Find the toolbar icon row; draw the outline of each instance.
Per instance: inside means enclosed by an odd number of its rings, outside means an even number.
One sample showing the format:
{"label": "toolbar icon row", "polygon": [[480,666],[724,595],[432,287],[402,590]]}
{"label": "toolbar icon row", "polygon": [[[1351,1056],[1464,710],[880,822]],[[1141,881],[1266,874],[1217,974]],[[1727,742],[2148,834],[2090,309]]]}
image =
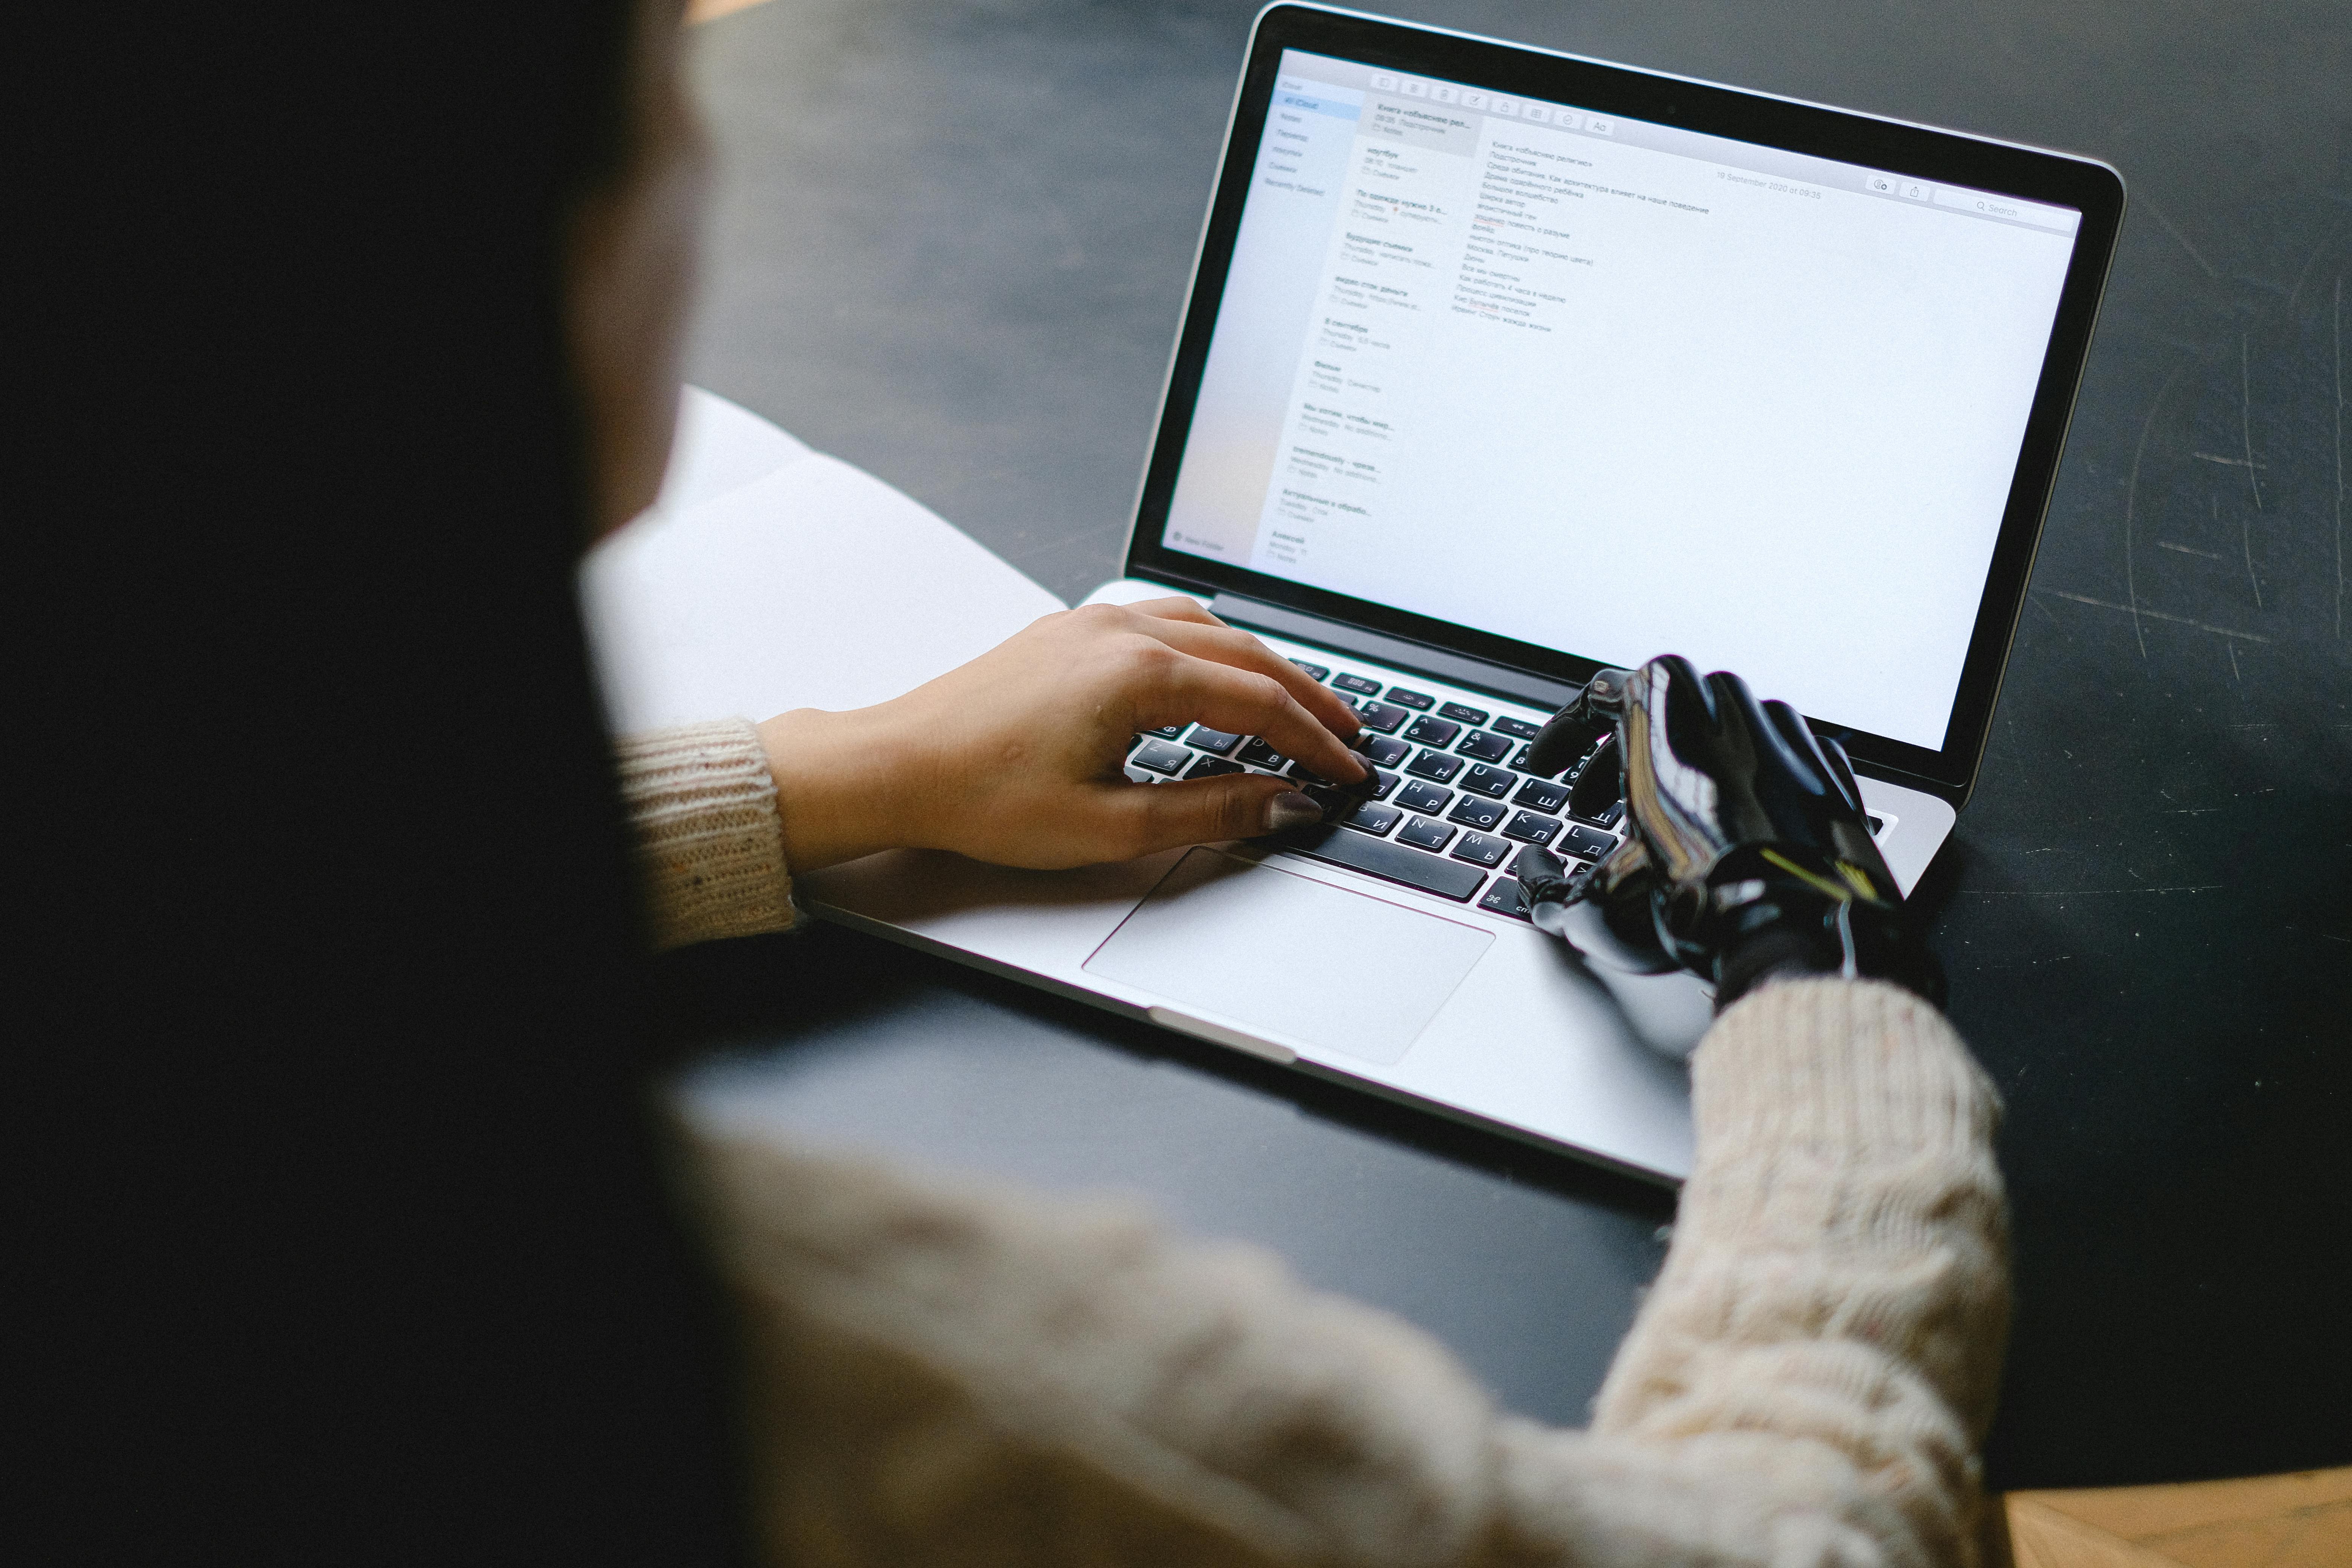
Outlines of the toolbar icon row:
{"label": "toolbar icon row", "polygon": [[1445,104],[1456,104],[1465,109],[1507,118],[1515,118],[1605,136],[1613,135],[1613,121],[1607,117],[1585,114],[1570,109],[1525,100],[1507,95],[1376,71],[1371,76],[1371,89]]}

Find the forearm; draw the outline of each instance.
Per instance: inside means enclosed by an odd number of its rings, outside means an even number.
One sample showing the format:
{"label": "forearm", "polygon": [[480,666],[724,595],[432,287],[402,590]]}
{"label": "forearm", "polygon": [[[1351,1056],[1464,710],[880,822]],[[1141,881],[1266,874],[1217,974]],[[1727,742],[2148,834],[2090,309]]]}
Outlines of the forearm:
{"label": "forearm", "polygon": [[865,1564],[1054,1562],[1159,1568],[1269,1563],[1438,1563],[1469,1562],[1490,1513],[1493,1418],[1487,1397],[1435,1343],[1382,1313],[1301,1289],[1276,1258],[1252,1248],[1173,1237],[1131,1205],[1045,1198],[985,1181],[742,1139],[712,1138],[700,1146],[715,1233],[748,1312],[761,1514],[777,1561]]}
{"label": "forearm", "polygon": [[656,949],[784,929],[794,923],[775,784],[758,729],[743,720],[729,720],[658,731],[623,739],[616,744],[616,768],[632,829],[651,931]]}
{"label": "forearm", "polygon": [[1180,1241],[1130,1211],[1074,1205],[871,1162],[728,1140],[704,1145],[716,1227],[752,1322],[759,1406],[776,1417],[761,1460],[770,1531],[787,1558],[818,1542],[840,1563],[993,1561],[1064,1552],[1082,1536],[1103,1564],[1307,1561],[1370,1564],[1948,1563],[1967,1561],[1975,1490],[1972,1447],[1994,1385],[2005,1297],[1999,1184],[1989,1158],[1992,1095],[1940,1019],[1891,988],[1835,984],[1765,992],[1722,1021],[1698,1061],[1701,1152],[1668,1265],[1609,1380],[1593,1433],[1559,1432],[1498,1415],[1475,1381],[1423,1334],[1382,1314],[1302,1289],[1263,1254]]}
{"label": "forearm", "polygon": [[1974,1452],[1997,1375],[2006,1299],[2000,1186],[1989,1152],[1994,1095],[1939,1016],[1893,987],[1812,981],[1769,988],[1725,1015],[1696,1062],[1700,1152],[1666,1268],[1618,1359],[1588,1435],[1499,1416],[1475,1382],[1427,1337],[1385,1315],[1302,1289],[1264,1254],[1175,1239],[1132,1211],[1072,1204],[873,1162],[730,1139],[703,1143],[714,1230],[744,1298],[754,1345],[755,1405],[770,1418],[759,1460],[770,1537],[788,1560],[813,1549],[839,1563],[979,1562],[1056,1554],[1108,1564],[1310,1561],[1368,1564],[1947,1564],[1970,1560],[1976,1488]]}
{"label": "forearm", "polygon": [[1948,1024],[1920,1000],[1891,985],[1817,979],[1768,986],[1726,1013],[1693,1062],[1700,1160],[1681,1197],[1672,1252],[1596,1403],[1595,1440],[1705,1456],[1722,1469],[1807,1473],[1858,1522],[1865,1517],[1894,1560],[1965,1561],[1977,1503],[1976,1444],[1990,1416],[2007,1329],[2008,1283],[2003,1189],[1990,1147],[1999,1099]]}

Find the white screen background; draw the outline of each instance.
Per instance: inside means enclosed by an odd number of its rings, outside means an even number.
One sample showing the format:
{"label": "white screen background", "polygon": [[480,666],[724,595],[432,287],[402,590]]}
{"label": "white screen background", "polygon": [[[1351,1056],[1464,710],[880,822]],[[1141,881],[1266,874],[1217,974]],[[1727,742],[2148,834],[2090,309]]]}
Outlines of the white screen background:
{"label": "white screen background", "polygon": [[1791,180],[1638,144],[1638,126],[1584,135],[1316,80],[1313,58],[1291,57],[1268,123],[1164,537],[1166,544],[1367,600],[1617,665],[1677,651],[1822,720],[1933,749],[1941,747],[2073,243],[2072,235],[1870,194],[1863,181]]}

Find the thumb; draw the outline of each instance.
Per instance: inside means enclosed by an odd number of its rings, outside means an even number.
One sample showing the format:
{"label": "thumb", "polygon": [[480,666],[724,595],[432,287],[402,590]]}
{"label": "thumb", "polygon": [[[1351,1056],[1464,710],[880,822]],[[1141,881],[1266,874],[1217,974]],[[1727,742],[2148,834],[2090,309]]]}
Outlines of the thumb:
{"label": "thumb", "polygon": [[1250,837],[1307,826],[1322,819],[1322,807],[1287,781],[1261,774],[1238,774],[1145,786],[1131,785],[1108,791],[1112,810],[1126,819],[1119,825],[1136,857],[1179,846]]}

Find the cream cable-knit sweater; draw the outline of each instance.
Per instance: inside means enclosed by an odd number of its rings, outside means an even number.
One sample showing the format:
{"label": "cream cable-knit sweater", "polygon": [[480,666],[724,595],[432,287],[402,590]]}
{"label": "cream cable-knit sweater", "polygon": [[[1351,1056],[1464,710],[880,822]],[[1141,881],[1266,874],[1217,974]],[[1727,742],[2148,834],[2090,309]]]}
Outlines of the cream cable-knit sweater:
{"label": "cream cable-knit sweater", "polygon": [[[715,1238],[747,1310],[753,1355],[762,1528],[778,1561],[825,1564],[1894,1565],[1972,1563],[1979,1500],[1975,1451],[1994,1396],[2007,1312],[2003,1196],[1990,1145],[1997,1096],[1944,1019],[1907,993],[1880,984],[1813,981],[1769,985],[1726,1012],[1692,1061],[1698,1150],[1664,1268],[1612,1368],[1588,1432],[1552,1430],[1507,1415],[1429,1337],[1382,1312],[1303,1289],[1265,1252],[1175,1237],[1130,1205],[1072,1202],[841,1152],[714,1140],[698,1149]],[[623,766],[660,939],[667,945],[791,923],[772,788],[753,728],[736,721],[661,732],[624,743]]]}

